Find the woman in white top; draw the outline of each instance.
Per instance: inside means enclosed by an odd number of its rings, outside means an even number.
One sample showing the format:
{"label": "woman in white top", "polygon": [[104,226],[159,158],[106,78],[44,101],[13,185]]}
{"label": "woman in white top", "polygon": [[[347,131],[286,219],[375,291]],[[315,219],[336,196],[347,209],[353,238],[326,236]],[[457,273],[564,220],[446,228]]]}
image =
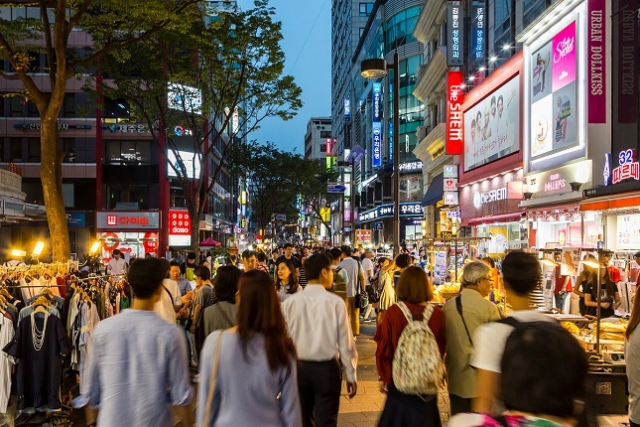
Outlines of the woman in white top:
{"label": "woman in white top", "polygon": [[297,280],[295,272],[296,270],[291,260],[284,260],[277,265],[275,286],[279,296],[280,302],[284,302],[289,297],[302,289]]}
{"label": "woman in white top", "polygon": [[625,352],[626,370],[628,378],[629,402],[629,419],[631,427],[640,427],[640,332],[638,325],[640,322],[640,292],[636,292],[634,299],[633,309],[631,315],[625,334],[626,338],[625,343]]}

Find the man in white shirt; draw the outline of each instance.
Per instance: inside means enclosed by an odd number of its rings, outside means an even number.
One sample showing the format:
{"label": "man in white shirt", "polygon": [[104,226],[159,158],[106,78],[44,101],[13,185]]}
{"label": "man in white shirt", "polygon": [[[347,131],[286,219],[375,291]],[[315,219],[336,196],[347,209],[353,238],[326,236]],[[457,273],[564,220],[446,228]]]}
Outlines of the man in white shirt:
{"label": "man in white shirt", "polygon": [[341,362],[345,372],[349,398],[353,398],[357,391],[356,373],[357,363],[357,352],[354,339],[349,325],[345,305],[340,297],[328,291],[332,287],[333,277],[330,255],[324,254],[314,254],[305,261],[304,265],[308,280],[308,284],[303,292],[296,292],[284,302],[282,308],[289,332],[297,348],[299,361],[298,370],[298,385],[303,417],[303,426],[332,427],[337,425],[341,387]]}
{"label": "man in white shirt", "polygon": [[359,335],[360,322],[359,321],[359,309],[355,304],[355,296],[359,293],[358,284],[358,279],[363,287],[366,283],[365,281],[364,272],[361,264],[351,257],[351,248],[344,244],[340,249],[342,253],[342,259],[339,264],[339,267],[345,269],[348,277],[346,306],[352,331],[354,335]]}
{"label": "man in white shirt", "polygon": [[122,257],[122,253],[118,249],[114,249],[112,253],[113,257],[114,258],[110,259],[107,265],[107,274],[112,275],[119,275],[125,272],[126,266],[126,262]]}
{"label": "man in white shirt", "polygon": [[176,316],[176,312],[182,304],[181,296],[179,287],[177,283],[170,279],[164,279],[162,283],[163,291],[159,300],[155,303],[153,311],[168,322],[175,325],[177,320]]}
{"label": "man in white shirt", "polygon": [[[364,250],[363,256],[364,256],[361,262],[362,268],[364,272],[364,276],[365,280],[363,286],[365,290],[371,283],[370,281],[374,274],[374,265],[373,261],[374,255],[373,251],[370,249]],[[365,311],[361,317],[364,323],[369,323],[373,321],[368,318],[373,310],[371,302],[361,310]],[[375,321],[375,315],[374,318]]]}
{"label": "man in white shirt", "polygon": [[498,402],[501,369],[501,361],[506,341],[510,334],[518,323],[527,322],[556,321],[540,312],[529,309],[529,296],[539,283],[542,274],[540,264],[534,255],[520,251],[513,251],[506,256],[502,264],[503,279],[507,298],[513,310],[508,319],[478,326],[473,336],[474,350],[470,364],[476,369],[478,390],[472,404],[472,412],[490,413]]}

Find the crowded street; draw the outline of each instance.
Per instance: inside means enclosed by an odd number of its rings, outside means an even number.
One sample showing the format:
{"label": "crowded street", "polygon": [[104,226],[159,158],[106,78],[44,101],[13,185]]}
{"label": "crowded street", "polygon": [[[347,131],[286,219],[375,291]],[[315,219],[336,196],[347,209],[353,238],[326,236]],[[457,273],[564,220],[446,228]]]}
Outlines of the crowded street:
{"label": "crowded street", "polygon": [[640,427],[640,0],[0,0],[0,427]]}

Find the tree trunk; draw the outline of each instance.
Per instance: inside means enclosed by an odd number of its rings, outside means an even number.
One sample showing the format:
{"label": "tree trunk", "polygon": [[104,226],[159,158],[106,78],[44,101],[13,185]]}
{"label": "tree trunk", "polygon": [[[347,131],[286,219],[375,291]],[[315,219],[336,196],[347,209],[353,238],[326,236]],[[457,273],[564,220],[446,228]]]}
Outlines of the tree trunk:
{"label": "tree trunk", "polygon": [[70,258],[70,239],[63,197],[61,164],[58,160],[59,152],[57,117],[43,117],[41,125],[41,178],[50,236],[52,257],[54,262],[67,262]]}
{"label": "tree trunk", "polygon": [[191,251],[199,251],[199,224],[201,216],[199,209],[195,208],[189,208],[189,215],[191,222]]}

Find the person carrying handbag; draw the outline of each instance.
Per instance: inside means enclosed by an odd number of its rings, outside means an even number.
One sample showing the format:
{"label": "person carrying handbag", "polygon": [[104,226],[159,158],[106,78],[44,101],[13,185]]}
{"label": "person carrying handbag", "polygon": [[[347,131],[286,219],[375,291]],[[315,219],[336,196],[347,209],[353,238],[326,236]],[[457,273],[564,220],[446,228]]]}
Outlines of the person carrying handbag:
{"label": "person carrying handbag", "polygon": [[302,420],[297,381],[297,358],[295,346],[288,333],[277,295],[273,290],[272,282],[268,274],[258,270],[252,270],[242,275],[240,280],[238,310],[238,326],[225,330],[215,331],[208,336],[202,349],[201,366],[196,419],[198,427],[273,426],[298,427],[302,425]]}

